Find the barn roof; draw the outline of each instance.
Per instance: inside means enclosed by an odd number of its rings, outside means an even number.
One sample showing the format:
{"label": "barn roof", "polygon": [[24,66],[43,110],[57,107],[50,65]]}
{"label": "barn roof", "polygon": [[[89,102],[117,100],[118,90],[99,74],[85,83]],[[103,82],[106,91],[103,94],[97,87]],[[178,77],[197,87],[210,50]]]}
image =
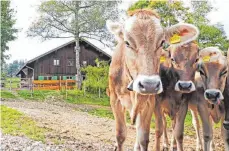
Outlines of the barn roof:
{"label": "barn roof", "polygon": [[[88,40],[81,38],[80,37],[80,41],[83,41],[95,48],[96,50],[102,53],[108,57],[111,58],[112,54],[112,51],[108,48],[101,44],[92,40]],[[26,62],[24,66],[17,72],[16,76],[30,63],[31,63],[53,52],[57,51],[62,48],[75,42],[75,40],[72,40],[62,45],[44,53]]]}

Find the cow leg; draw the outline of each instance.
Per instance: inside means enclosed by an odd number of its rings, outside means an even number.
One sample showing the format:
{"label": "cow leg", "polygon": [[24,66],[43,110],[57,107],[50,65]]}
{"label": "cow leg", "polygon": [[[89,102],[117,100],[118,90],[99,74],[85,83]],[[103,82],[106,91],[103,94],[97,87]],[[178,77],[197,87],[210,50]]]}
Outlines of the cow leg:
{"label": "cow leg", "polygon": [[201,151],[202,149],[202,144],[200,136],[200,125],[198,117],[197,112],[194,112],[192,109],[191,111],[192,117],[192,121],[194,128],[196,132],[196,138],[197,136],[196,145],[196,149],[197,151]]}
{"label": "cow leg", "polygon": [[184,126],[184,122],[188,109],[188,101],[184,101],[181,105],[176,117],[176,121],[174,129],[174,136],[176,140],[177,146],[177,150],[179,151],[183,151],[183,138]]}
{"label": "cow leg", "polygon": [[177,146],[176,141],[174,135],[174,129],[176,121],[175,118],[172,120],[172,134],[171,139],[170,150],[172,151],[176,151],[177,150]]}
{"label": "cow leg", "polygon": [[149,138],[150,130],[150,126],[153,110],[153,109],[148,103],[145,108],[137,115],[136,123],[136,127],[137,135],[136,141],[134,149],[136,151],[146,151],[148,150]]}
{"label": "cow leg", "polygon": [[163,118],[163,151],[168,151],[169,147],[169,143],[167,133],[167,123],[165,114],[162,114]]}
{"label": "cow leg", "polygon": [[156,104],[154,109],[155,121],[155,134],[156,138],[155,139],[155,143],[154,150],[159,151],[160,151],[160,139],[163,133],[163,128],[162,130],[163,124],[163,118],[162,120],[163,115],[161,109],[161,108],[158,103],[160,102],[155,102],[155,104]]}
{"label": "cow leg", "polygon": [[229,130],[225,129],[225,127],[223,125],[223,121],[222,119],[221,128],[221,134],[223,138],[224,143],[225,151],[228,151],[229,149]]}
{"label": "cow leg", "polygon": [[[212,129],[212,139],[210,143],[210,151],[214,151],[215,150],[214,137],[214,129]],[[214,120],[210,119],[210,124],[212,128],[213,125],[213,121]]]}
{"label": "cow leg", "polygon": [[116,138],[117,144],[115,148],[115,150],[119,151],[123,151],[123,145],[126,138],[127,132],[125,117],[125,109],[121,104],[120,100],[115,97],[111,95],[110,97],[111,99],[110,103],[111,103],[112,110],[115,118],[116,126]]}
{"label": "cow leg", "polygon": [[205,102],[203,102],[198,105],[198,110],[200,117],[202,121],[203,133],[204,147],[204,151],[208,151],[210,150],[210,146],[212,139],[213,136],[212,127],[209,116],[208,108],[205,104]]}

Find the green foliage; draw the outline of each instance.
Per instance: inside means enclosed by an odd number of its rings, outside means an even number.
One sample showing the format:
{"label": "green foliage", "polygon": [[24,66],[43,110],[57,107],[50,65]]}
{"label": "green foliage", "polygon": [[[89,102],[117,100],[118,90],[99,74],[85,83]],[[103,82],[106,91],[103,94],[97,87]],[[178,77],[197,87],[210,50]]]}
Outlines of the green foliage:
{"label": "green foliage", "polygon": [[89,114],[101,117],[106,117],[107,118],[114,119],[114,117],[112,111],[108,109],[100,108],[95,108],[97,109],[92,109],[88,111]]}
{"label": "green foliage", "polygon": [[1,1],[1,23],[0,21],[1,26],[1,30],[0,35],[1,33],[1,59],[2,63],[1,64],[1,69],[4,62],[5,64],[5,59],[8,59],[9,57],[10,56],[5,53],[9,48],[7,45],[9,41],[15,40],[16,36],[14,35],[19,31],[13,27],[15,24],[16,20],[14,19],[14,15],[15,11],[14,10],[10,8],[10,1]]}
{"label": "green foliage", "polygon": [[[80,104],[97,105],[106,106],[110,106],[109,100],[108,96],[105,95],[101,95],[100,99],[97,94],[89,93],[84,94],[84,92],[80,90],[68,90],[67,93],[67,97],[66,101],[69,103]],[[65,94],[63,93],[62,93],[63,95]]]}
{"label": "green foliage", "polygon": [[5,86],[5,88],[11,88],[9,87],[14,88],[18,88],[20,83],[20,78],[6,78],[5,82],[4,80]]}
{"label": "green foliage", "polygon": [[[188,15],[188,12],[189,8],[183,6],[183,2],[181,1],[176,1],[172,3],[170,3],[167,1],[159,1],[151,0],[153,1],[146,0],[142,0],[144,1],[139,1],[130,7],[129,10],[132,10],[144,8],[149,8],[153,10],[156,10],[157,12],[160,16],[162,25],[166,27],[166,26],[175,24],[179,22],[179,20],[186,20]],[[177,17],[178,15],[179,17],[179,18]]]}
{"label": "green foliage", "polygon": [[227,38],[223,27],[221,24],[211,25],[209,19],[208,21],[207,16],[213,9],[209,1],[192,1],[191,3],[191,7],[185,7],[183,2],[181,1],[174,1],[170,4],[169,1],[159,1],[151,0],[153,1],[146,0],[142,1],[139,1],[130,7],[130,11],[131,10],[142,8],[149,8],[157,11],[161,17],[161,21],[162,25],[167,26],[169,25],[167,24],[173,25],[179,22],[180,21],[182,21],[193,24],[199,27],[200,32],[200,36],[198,38],[198,42],[201,49],[205,47],[213,46],[217,46],[222,50],[226,52],[229,46],[229,42],[228,38]]}
{"label": "green foliage", "polygon": [[83,86],[87,88],[91,92],[98,92],[99,87],[104,93],[105,91],[105,90],[108,86],[108,78],[109,66],[108,62],[104,61],[100,61],[97,59],[96,61],[97,67],[95,66],[90,66],[90,65],[82,69],[82,73],[83,71],[86,75],[86,79],[83,82]]}
{"label": "green foliage", "polygon": [[1,98],[8,98],[15,99],[17,97],[15,95],[10,92],[6,91],[1,91]]}
{"label": "green foliage", "polygon": [[43,101],[49,96],[54,96],[56,97],[61,95],[59,91],[51,90],[34,90],[34,91],[32,94],[31,91],[27,90],[18,90],[17,92],[20,97],[28,100],[36,100]]}
{"label": "green foliage", "polygon": [[24,60],[15,60],[11,63],[5,64],[5,67],[4,65],[3,69],[7,76],[12,77],[16,76],[16,74],[23,65],[24,65],[26,61]]}
{"label": "green foliage", "polygon": [[6,134],[17,135],[23,136],[24,135],[32,139],[45,142],[44,141],[45,139],[45,133],[47,130],[43,128],[38,127],[35,121],[28,117],[22,113],[14,109],[9,108],[5,106],[1,105],[1,128],[2,132]]}

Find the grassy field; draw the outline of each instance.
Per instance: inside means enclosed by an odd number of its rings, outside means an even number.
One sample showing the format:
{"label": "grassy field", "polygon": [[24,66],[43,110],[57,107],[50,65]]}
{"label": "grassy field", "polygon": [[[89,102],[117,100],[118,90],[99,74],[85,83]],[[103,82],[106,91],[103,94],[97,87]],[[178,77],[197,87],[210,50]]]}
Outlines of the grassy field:
{"label": "grassy field", "polygon": [[14,109],[9,108],[5,106],[1,105],[1,128],[3,133],[14,135],[18,135],[22,136],[24,135],[32,139],[45,142],[45,133],[47,130],[43,128],[38,127],[36,124],[36,122],[22,113]]}
{"label": "grassy field", "polygon": [[18,90],[17,92],[20,97],[25,99],[28,100],[33,100],[44,101],[46,97],[47,98],[49,96],[59,96],[61,95],[59,91],[49,90],[35,90],[31,95],[31,91],[27,90]]}
{"label": "grassy field", "polygon": [[7,88],[11,88],[9,87],[14,88],[18,88],[18,87],[20,83],[20,78],[6,78],[5,83],[5,87]]}
{"label": "grassy field", "polygon": [[[67,93],[67,97],[66,101],[69,103],[80,104],[99,105],[102,106],[110,106],[109,98],[105,95],[102,95],[100,99],[97,94],[93,94],[87,93],[85,95],[83,91],[75,90],[68,90]],[[63,95],[66,93],[64,92],[61,94]]]}
{"label": "grassy field", "polygon": [[7,98],[15,99],[17,97],[15,95],[8,91],[1,91],[1,98],[6,98],[9,99]]}

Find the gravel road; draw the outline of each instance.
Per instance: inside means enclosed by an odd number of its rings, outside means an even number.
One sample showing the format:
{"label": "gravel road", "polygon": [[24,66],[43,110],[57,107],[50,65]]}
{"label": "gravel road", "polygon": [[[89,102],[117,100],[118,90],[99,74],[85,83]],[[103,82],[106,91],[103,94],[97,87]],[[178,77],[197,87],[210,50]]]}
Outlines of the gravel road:
{"label": "gravel road", "polygon": [[[33,151],[57,151],[61,150],[88,151],[109,151],[114,149],[115,139],[115,124],[114,120],[92,116],[85,112],[80,112],[78,108],[84,108],[89,106],[68,104],[63,102],[39,102],[25,101],[21,100],[9,101],[6,100],[1,103],[7,106],[18,110],[24,113],[34,119],[38,124],[41,127],[47,128],[51,130],[51,132],[47,134],[47,140],[45,144],[41,142],[34,141],[25,137],[5,135],[2,135],[1,140],[1,150],[8,151],[14,150]],[[128,125],[127,138],[125,142],[125,150],[132,150],[134,145],[135,137],[135,130],[134,126]],[[193,150],[195,147],[195,137],[185,136],[184,141],[185,146],[185,150]],[[216,132],[215,136],[215,140],[217,147],[218,145],[217,151],[222,150],[222,141],[220,138],[220,132]],[[151,130],[150,141],[149,147],[151,151],[153,149],[154,135],[154,130]],[[52,138],[59,139],[62,143],[58,145],[54,144],[50,141]],[[169,132],[170,137],[171,132]]]}

